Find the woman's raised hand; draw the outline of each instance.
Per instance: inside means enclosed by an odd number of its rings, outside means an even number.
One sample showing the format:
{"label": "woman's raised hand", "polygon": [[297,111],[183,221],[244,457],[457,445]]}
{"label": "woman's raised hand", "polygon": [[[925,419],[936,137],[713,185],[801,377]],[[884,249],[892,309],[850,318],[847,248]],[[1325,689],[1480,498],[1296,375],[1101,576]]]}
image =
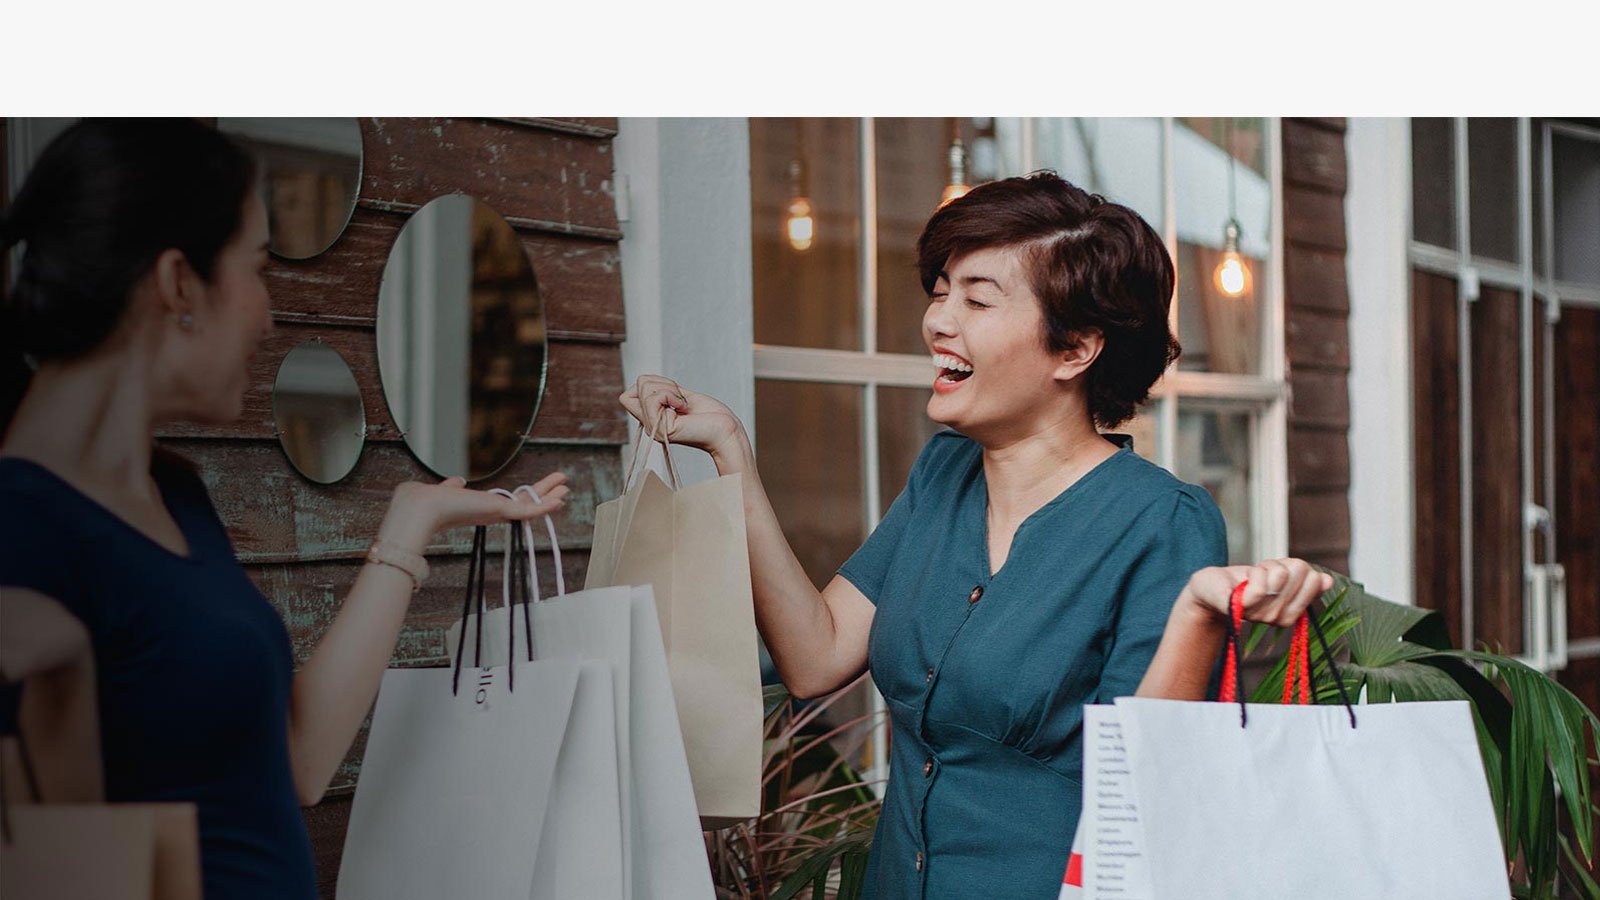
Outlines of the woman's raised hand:
{"label": "woman's raised hand", "polygon": [[742,426],[735,414],[724,404],[713,397],[684,389],[671,379],[654,375],[640,376],[632,388],[619,397],[622,406],[640,423],[643,432],[665,442],[698,448],[714,454],[742,434]]}
{"label": "woman's raised hand", "polygon": [[1333,586],[1333,576],[1313,569],[1306,561],[1295,558],[1266,560],[1254,566],[1211,567],[1197,571],[1192,575],[1184,592],[1190,599],[1220,620],[1225,620],[1230,614],[1230,596],[1240,581],[1248,581],[1241,598],[1244,619],[1280,627],[1292,627],[1315,599]]}
{"label": "woman's raised hand", "polygon": [[546,476],[531,487],[541,500],[536,501],[525,492],[517,492],[514,499],[486,491],[467,488],[465,479],[453,476],[437,483],[409,482],[397,486],[379,534],[379,539],[420,552],[439,531],[465,525],[492,525],[535,518],[563,509],[569,493],[566,473],[556,472]]}

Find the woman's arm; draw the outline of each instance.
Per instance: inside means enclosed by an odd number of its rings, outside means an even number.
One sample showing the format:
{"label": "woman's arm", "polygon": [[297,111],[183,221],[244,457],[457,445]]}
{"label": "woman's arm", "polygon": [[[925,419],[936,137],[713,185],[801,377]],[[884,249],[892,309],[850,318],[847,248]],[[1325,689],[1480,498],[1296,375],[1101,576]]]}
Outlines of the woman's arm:
{"label": "woman's arm", "polygon": [[708,450],[720,474],[741,474],[756,622],[785,686],[799,699],[827,694],[849,683],[867,667],[867,640],[874,612],[873,604],[849,581],[837,576],[820,592],[815,588],[786,539],[760,479],[750,441],[742,424],[724,404],[706,395],[684,390],[668,379],[646,375],[620,401],[648,432],[659,421],[667,441]]}
{"label": "woman's arm", "polygon": [[1211,567],[1195,572],[1173,606],[1159,646],[1137,691],[1137,696],[1195,700],[1204,699],[1211,671],[1224,643],[1231,594],[1240,581],[1248,581],[1242,596],[1245,620],[1285,627],[1293,626],[1317,597],[1332,587],[1332,576],[1317,571],[1301,559],[1268,560],[1256,566]]}
{"label": "woman's arm", "polygon": [[[16,717],[19,732],[26,735],[41,798],[50,802],[97,802],[105,798],[92,642],[89,633],[77,617],[53,599],[30,589],[0,586],[0,683],[27,681]],[[11,785],[23,784],[20,756],[5,751],[0,741],[0,775]]]}
{"label": "woman's arm", "polygon": [[[332,624],[294,679],[288,728],[291,764],[299,801],[306,806],[317,804],[371,707],[397,641],[414,590],[410,576],[393,566],[368,563],[364,566]],[[420,554],[438,531],[462,525],[494,524],[537,517],[561,508],[568,493],[564,475],[556,472],[534,485],[543,502],[537,503],[522,494],[516,500],[466,488],[458,477],[431,486],[412,482],[398,487],[380,528],[378,541]]]}

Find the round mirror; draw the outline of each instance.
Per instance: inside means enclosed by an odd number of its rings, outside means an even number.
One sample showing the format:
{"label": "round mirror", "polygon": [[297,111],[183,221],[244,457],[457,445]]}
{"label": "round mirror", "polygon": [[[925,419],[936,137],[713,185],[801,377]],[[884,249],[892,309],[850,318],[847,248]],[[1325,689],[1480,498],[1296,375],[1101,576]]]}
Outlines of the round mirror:
{"label": "round mirror", "polygon": [[364,405],[352,370],[338,351],[314,339],[297,345],[282,359],[273,388],[273,413],[279,441],[291,464],[308,479],[325,484],[341,480],[353,469],[361,453],[365,437]]}
{"label": "round mirror", "polygon": [[357,120],[348,118],[219,118],[216,126],[253,154],[269,219],[269,249],[278,256],[290,259],[308,259],[328,249],[343,232],[353,213],[359,193],[363,160],[362,134]]}
{"label": "round mirror", "polygon": [[489,205],[466,195],[451,195],[431,200],[407,221],[387,259],[379,294],[377,329],[379,369],[387,404],[409,448],[427,469],[443,477],[459,475],[475,481],[494,474],[514,458],[534,420],[545,384],[546,357],[544,307],[526,250],[508,222]]}

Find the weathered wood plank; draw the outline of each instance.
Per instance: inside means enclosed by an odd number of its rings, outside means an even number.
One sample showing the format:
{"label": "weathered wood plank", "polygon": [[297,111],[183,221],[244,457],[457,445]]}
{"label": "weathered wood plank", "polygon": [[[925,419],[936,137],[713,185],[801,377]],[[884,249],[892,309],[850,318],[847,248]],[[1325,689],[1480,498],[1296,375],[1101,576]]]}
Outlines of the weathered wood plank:
{"label": "weathered wood plank", "polygon": [[1346,429],[1349,425],[1349,401],[1346,373],[1311,370],[1303,371],[1295,370],[1289,376],[1291,424]]}
{"label": "weathered wood plank", "polygon": [[[1285,302],[1291,309],[1304,308],[1347,313],[1349,309],[1349,294],[1344,254],[1290,243],[1285,248]],[[1390,298],[1393,303],[1405,303],[1405,297]]]}
{"label": "weathered wood plank", "polygon": [[434,119],[365,119],[362,123],[366,159],[361,196],[365,199],[421,205],[443,194],[470,193],[495,207],[502,215],[613,230],[618,228],[613,193],[613,161],[610,142],[487,120],[438,118]]}
{"label": "weathered wood plank", "polygon": [[537,117],[508,117],[499,120],[525,125],[529,127],[541,128],[590,137],[603,138],[614,138],[618,133],[618,120],[614,117],[545,118]]}
{"label": "weathered wood plank", "polygon": [[1284,120],[1287,127],[1290,123],[1309,125],[1327,130],[1342,132],[1347,128],[1347,121],[1345,117],[1296,117]]}
{"label": "weathered wood plank", "polygon": [[1348,436],[1340,430],[1293,427],[1289,429],[1287,444],[1290,486],[1293,491],[1335,490],[1348,489],[1350,482],[1350,461]]}
{"label": "weathered wood plank", "polygon": [[[272,410],[272,391],[282,359],[301,342],[315,339],[339,351],[353,372],[362,395],[369,442],[400,441],[401,436],[384,397],[378,365],[375,332],[361,328],[289,322],[280,324],[269,334],[251,368],[251,383],[245,394],[243,412],[237,421],[224,425],[173,423],[159,429],[159,437],[274,438],[277,433]],[[574,440],[599,443],[624,443],[627,438],[625,413],[615,399],[624,389],[620,349],[617,345],[581,342],[548,342],[549,361],[546,387],[531,434],[533,440]]]}
{"label": "weathered wood plank", "polygon": [[[272,441],[171,440],[163,444],[196,464],[240,557],[245,562],[360,556],[375,536],[395,486],[407,480],[433,480],[401,444],[368,445],[351,476],[333,485],[317,485],[290,469],[279,447]],[[553,517],[562,542],[585,547],[592,536],[594,505],[621,494],[621,463],[616,449],[609,446],[533,445],[525,449],[499,476],[479,486],[513,487],[534,481],[555,470],[568,473],[571,495],[565,509]],[[429,552],[463,552],[471,546],[471,529],[457,529],[440,535]]]}
{"label": "weathered wood plank", "polygon": [[[341,238],[326,252],[307,261],[270,260],[265,276],[273,299],[274,314],[282,318],[323,318],[355,324],[372,324],[377,314],[379,291],[386,260],[408,216],[397,213],[358,208]],[[544,298],[549,331],[600,341],[620,342],[625,334],[619,247],[612,241],[524,231],[519,233]]]}
{"label": "weathered wood plank", "polygon": [[1289,500],[1290,555],[1301,557],[1335,555],[1347,555],[1350,548],[1351,521],[1347,494],[1342,491],[1294,493]]}
{"label": "weathered wood plank", "polygon": [[1472,341],[1471,390],[1472,394],[1472,481],[1474,641],[1482,640],[1510,655],[1522,652],[1523,585],[1519,375],[1520,347],[1515,337],[1519,328],[1519,297],[1516,292],[1485,286],[1478,301],[1470,305]]}
{"label": "weathered wood plank", "polygon": [[1286,184],[1283,202],[1284,208],[1285,238],[1289,242],[1343,252],[1347,243],[1342,195],[1321,190]]}
{"label": "weathered wood plank", "polygon": [[1423,272],[1412,272],[1413,425],[1415,486],[1415,580],[1417,605],[1441,611],[1454,646],[1461,646],[1461,509],[1459,436],[1460,420],[1456,285],[1455,280]]}
{"label": "weathered wood plank", "polygon": [[[1555,333],[1555,453],[1557,545],[1558,560],[1566,567],[1569,604],[1569,633],[1572,640],[1600,637],[1600,411],[1600,310],[1565,307]],[[1590,695],[1600,689],[1598,678]]]}
{"label": "weathered wood plank", "polygon": [[1347,186],[1347,165],[1343,132],[1312,126],[1293,120],[1285,121],[1283,132],[1284,158],[1283,175],[1286,183],[1329,191],[1343,195]]}
{"label": "weathered wood plank", "polygon": [[1308,310],[1292,310],[1286,319],[1286,349],[1289,362],[1296,371],[1309,368],[1348,371],[1350,366],[1349,327],[1345,315]]}

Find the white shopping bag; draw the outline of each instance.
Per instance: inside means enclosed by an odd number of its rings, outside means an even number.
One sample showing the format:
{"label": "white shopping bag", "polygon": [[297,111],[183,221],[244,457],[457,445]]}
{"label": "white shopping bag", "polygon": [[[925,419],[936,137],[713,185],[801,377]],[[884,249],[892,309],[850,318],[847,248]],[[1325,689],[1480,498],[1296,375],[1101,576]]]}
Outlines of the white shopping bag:
{"label": "white shopping bag", "polygon": [[458,691],[452,669],[389,669],[382,680],[354,800],[338,880],[339,900],[391,900],[398,897],[449,897],[455,900],[504,900],[529,897],[553,778],[579,680],[578,660],[552,660],[514,665],[515,690],[508,685],[509,667],[462,668]]}
{"label": "white shopping bag", "polygon": [[[1346,900],[1383,897],[1448,897],[1454,900],[1506,900],[1509,895],[1504,859],[1468,702],[1462,701],[1360,705],[1351,712],[1342,706],[1249,705],[1245,725],[1238,706],[1222,703],[1118,698],[1114,714],[1121,722],[1153,900],[1240,900],[1266,898]],[[1085,834],[1085,854],[1093,856],[1095,835]],[[1085,806],[1095,801],[1086,771]]]}
{"label": "white shopping bag", "polygon": [[[554,525],[545,519],[555,563],[556,597],[540,599],[532,530],[527,524],[515,543],[508,542],[507,553],[525,554],[527,579],[518,581],[519,597],[505,590],[506,609],[522,598],[514,616],[501,609],[485,614],[485,646],[499,657],[510,643],[506,627],[519,628],[518,639],[531,632],[534,659],[575,658],[608,663],[611,672],[615,739],[612,781],[620,796],[620,827],[625,895],[637,900],[709,900],[714,896],[656,611],[649,587],[613,587],[567,593]],[[459,644],[459,633],[453,628],[446,642],[452,650]],[[558,797],[550,809],[554,819],[565,807]],[[606,759],[597,752],[585,754],[588,760]],[[476,628],[476,618],[468,617],[468,632]],[[592,886],[582,896],[601,896]]]}

